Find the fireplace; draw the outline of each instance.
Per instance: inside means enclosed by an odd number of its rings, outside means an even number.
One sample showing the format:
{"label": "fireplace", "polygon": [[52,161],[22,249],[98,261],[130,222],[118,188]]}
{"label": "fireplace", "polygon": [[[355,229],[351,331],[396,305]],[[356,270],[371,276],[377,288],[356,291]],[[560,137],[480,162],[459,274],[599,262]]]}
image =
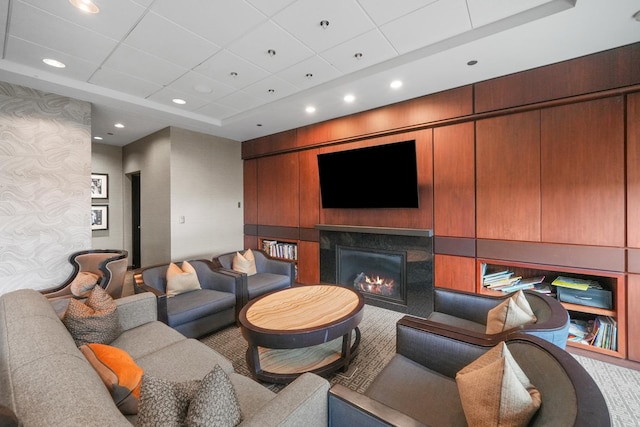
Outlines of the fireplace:
{"label": "fireplace", "polygon": [[364,293],[366,297],[400,303],[406,305],[405,263],[406,259],[405,253],[396,251],[388,251],[346,247],[337,245],[337,284],[348,287],[352,287]]}
{"label": "fireplace", "polygon": [[433,309],[433,263],[432,238],[430,230],[397,229],[387,228],[319,225],[315,227],[320,229],[320,278],[322,282],[358,289],[364,295],[365,303],[422,317],[428,316]]}

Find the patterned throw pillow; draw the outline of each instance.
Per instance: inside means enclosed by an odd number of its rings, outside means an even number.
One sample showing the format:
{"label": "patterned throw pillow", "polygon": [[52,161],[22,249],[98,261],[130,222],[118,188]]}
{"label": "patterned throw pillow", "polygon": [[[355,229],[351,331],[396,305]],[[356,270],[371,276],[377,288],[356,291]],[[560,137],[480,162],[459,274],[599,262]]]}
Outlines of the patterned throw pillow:
{"label": "patterned throw pillow", "polygon": [[487,313],[486,334],[495,334],[530,323],[535,323],[537,319],[530,306],[522,290],[520,290],[492,309]]}
{"label": "patterned throw pillow", "polygon": [[238,272],[247,274],[249,276],[253,275],[257,273],[255,262],[255,258],[251,249],[247,249],[243,255],[237,252],[233,259],[232,265],[232,269]]}
{"label": "patterned throw pillow", "polygon": [[456,376],[456,381],[463,409],[468,425],[476,427],[493,427],[497,426],[512,427],[527,426],[529,422],[541,405],[541,396],[536,387],[532,385],[509,351],[505,343],[502,342],[459,371]]}
{"label": "patterned throw pillow", "polygon": [[186,261],[185,260],[179,268],[175,263],[170,263],[166,276],[167,283],[166,290],[167,297],[172,297],[181,293],[201,289],[201,288],[195,268],[191,264]]}
{"label": "patterned throw pillow", "polygon": [[139,409],[136,427],[176,427],[180,426],[195,427],[205,426],[209,427],[228,426],[236,426],[242,421],[242,415],[236,393],[227,375],[217,364],[212,371],[205,376],[203,380],[199,380],[176,383],[146,375],[143,376],[140,397]]}
{"label": "patterned throw pillow", "polygon": [[102,344],[88,344],[80,347],[81,351],[98,374],[110,392],[119,410],[126,415],[136,414],[138,411],[138,403],[140,396],[140,387],[142,379],[143,369],[139,367],[127,352],[116,347]]}
{"label": "patterned throw pillow", "polygon": [[94,343],[109,344],[112,342],[121,334],[122,330],[119,320],[116,303],[108,293],[99,286],[95,286],[84,303],[74,299],[70,299],[69,304],[62,318],[63,322],[69,331],[78,347],[84,344]]}
{"label": "patterned throw pillow", "polygon": [[100,279],[100,275],[90,272],[79,272],[69,285],[71,293],[76,297],[83,298],[87,297],[91,290],[93,289]]}

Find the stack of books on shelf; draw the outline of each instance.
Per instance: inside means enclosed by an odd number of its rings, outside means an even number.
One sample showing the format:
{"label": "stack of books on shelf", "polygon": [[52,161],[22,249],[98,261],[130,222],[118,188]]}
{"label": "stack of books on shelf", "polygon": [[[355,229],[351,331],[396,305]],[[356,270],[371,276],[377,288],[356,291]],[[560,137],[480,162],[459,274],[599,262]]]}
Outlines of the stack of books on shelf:
{"label": "stack of books on shelf", "polygon": [[617,351],[617,322],[612,317],[606,316],[598,316],[591,320],[571,319],[568,340],[570,341],[614,351]]}
{"label": "stack of books on shelf", "polygon": [[486,268],[483,264],[483,270],[482,283],[485,288],[493,290],[500,291],[507,293],[513,292],[519,290],[531,289],[536,290],[536,285],[542,293],[546,289],[551,290],[550,287],[544,288],[540,286],[544,280],[544,276],[526,278],[522,278],[522,276],[514,276],[514,272],[507,270],[491,273],[486,273]]}
{"label": "stack of books on shelf", "polygon": [[289,259],[293,260],[297,260],[297,245],[295,244],[281,242],[274,240],[263,240],[262,244],[263,248],[262,249],[271,256],[281,258]]}

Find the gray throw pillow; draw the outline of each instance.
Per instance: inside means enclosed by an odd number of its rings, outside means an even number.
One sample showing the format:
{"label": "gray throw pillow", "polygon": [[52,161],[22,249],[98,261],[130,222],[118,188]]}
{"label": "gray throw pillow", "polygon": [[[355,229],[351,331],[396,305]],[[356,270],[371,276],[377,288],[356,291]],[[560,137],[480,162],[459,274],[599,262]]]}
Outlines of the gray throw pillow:
{"label": "gray throw pillow", "polygon": [[115,340],[122,332],[122,328],[119,321],[119,317],[116,304],[112,297],[103,289],[99,286],[95,286],[84,303],[74,299],[70,299],[69,304],[62,318],[63,322],[69,331],[78,347],[85,344],[95,343],[104,344],[109,344]]}

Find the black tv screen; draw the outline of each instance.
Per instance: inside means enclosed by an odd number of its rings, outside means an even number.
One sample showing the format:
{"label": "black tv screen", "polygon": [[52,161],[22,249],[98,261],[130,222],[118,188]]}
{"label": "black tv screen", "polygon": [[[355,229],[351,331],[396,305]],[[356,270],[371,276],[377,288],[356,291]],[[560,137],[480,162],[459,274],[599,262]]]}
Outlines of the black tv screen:
{"label": "black tv screen", "polygon": [[418,208],[418,184],[415,140],[407,141],[317,155],[322,205],[323,208]]}

